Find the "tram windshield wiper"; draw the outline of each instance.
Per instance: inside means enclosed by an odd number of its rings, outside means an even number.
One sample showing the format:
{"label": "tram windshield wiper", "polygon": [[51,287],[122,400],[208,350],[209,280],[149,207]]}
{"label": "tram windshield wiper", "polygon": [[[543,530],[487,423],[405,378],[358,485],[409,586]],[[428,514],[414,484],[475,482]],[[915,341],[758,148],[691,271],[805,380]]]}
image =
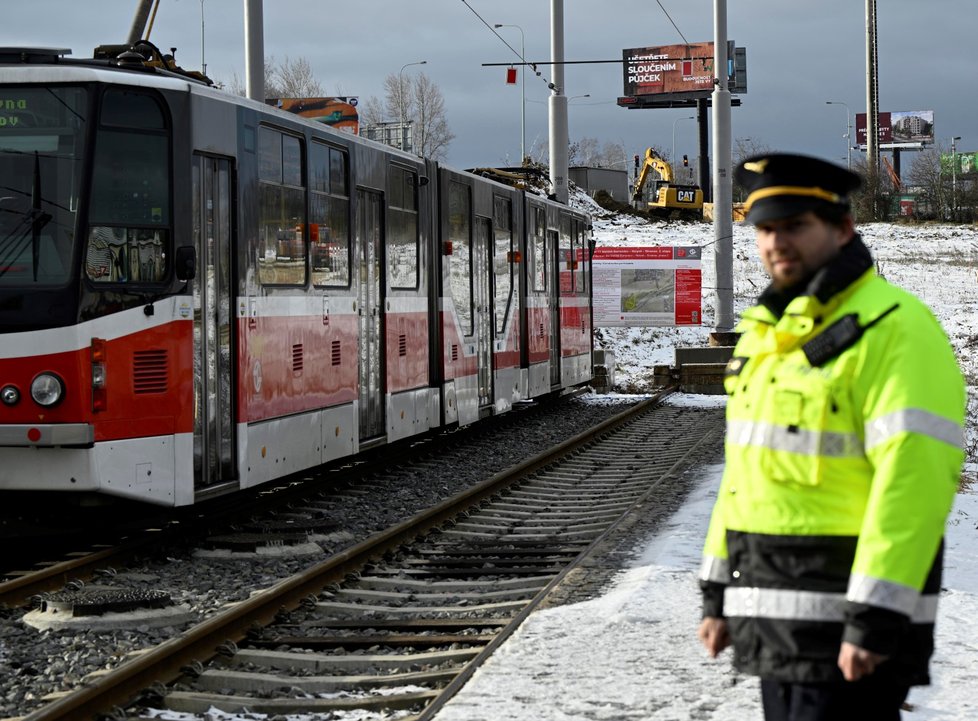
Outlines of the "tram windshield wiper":
{"label": "tram windshield wiper", "polygon": [[[1,208],[4,212],[18,214],[22,216],[9,233],[0,242],[0,276],[15,267],[14,263],[23,251],[28,240],[31,245],[33,281],[37,281],[40,263],[40,251],[41,231],[54,217],[42,210],[43,197],[41,191],[40,160],[38,154],[35,150],[31,195],[31,207],[24,211]],[[8,196],[2,200],[14,199]]]}

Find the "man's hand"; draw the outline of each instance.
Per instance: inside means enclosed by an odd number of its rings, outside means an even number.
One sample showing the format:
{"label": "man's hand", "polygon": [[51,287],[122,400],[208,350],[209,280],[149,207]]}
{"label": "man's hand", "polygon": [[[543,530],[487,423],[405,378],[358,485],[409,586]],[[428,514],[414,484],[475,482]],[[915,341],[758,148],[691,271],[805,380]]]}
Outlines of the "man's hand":
{"label": "man's hand", "polygon": [[717,657],[719,653],[729,646],[731,642],[726,621],[722,618],[712,617],[707,617],[702,620],[697,633],[698,637],[712,658]]}
{"label": "man's hand", "polygon": [[866,676],[872,674],[877,666],[889,657],[872,652],[849,642],[842,642],[837,664],[847,681],[857,681]]}

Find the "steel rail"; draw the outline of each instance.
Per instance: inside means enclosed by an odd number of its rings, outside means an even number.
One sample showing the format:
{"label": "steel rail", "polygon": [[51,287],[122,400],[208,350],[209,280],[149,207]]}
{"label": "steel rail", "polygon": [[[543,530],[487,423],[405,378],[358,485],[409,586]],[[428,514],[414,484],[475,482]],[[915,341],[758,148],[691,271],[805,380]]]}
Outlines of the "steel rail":
{"label": "steel rail", "polygon": [[[341,459],[342,465],[301,471],[261,488],[255,489],[230,504],[228,498],[221,498],[217,509],[205,510],[207,517],[179,518],[179,525],[140,530],[138,537],[131,534],[114,547],[89,552],[68,560],[56,562],[42,568],[32,569],[15,578],[0,582],[0,608],[15,608],[23,605],[37,595],[62,588],[71,581],[86,580],[99,571],[165,543],[168,538],[186,537],[188,525],[198,523],[216,524],[227,523],[228,519],[268,510],[270,503],[285,503],[316,491],[301,481],[328,480],[335,483],[372,473],[389,465],[390,459],[384,452],[389,449],[403,450],[404,444],[393,444],[371,451],[363,458]],[[412,452],[423,453],[445,428],[439,428],[434,433],[406,439]],[[557,401],[575,397],[583,393],[583,389],[574,389],[553,400]],[[497,417],[501,423],[518,422],[519,414],[507,414]],[[473,433],[490,432],[485,425],[465,428]],[[403,461],[403,454],[398,457]]]}

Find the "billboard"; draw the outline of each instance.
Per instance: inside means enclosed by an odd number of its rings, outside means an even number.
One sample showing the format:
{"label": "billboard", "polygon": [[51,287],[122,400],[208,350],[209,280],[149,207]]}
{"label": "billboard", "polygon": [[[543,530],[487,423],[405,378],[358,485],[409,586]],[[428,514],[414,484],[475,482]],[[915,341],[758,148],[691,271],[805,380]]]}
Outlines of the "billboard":
{"label": "billboard", "polygon": [[[878,113],[879,131],[878,141],[880,145],[918,147],[924,144],[934,144],[934,111],[919,111],[883,112]],[[867,136],[867,113],[856,113],[857,144],[865,149]]]}
{"label": "billboard", "polygon": [[694,246],[666,246],[634,247],[596,247],[592,256],[594,324],[598,327],[613,327],[684,326],[701,324],[701,248]]}
{"label": "billboard", "polygon": [[675,93],[711,93],[713,89],[714,71],[714,42],[699,43],[627,49],[623,50],[624,96],[636,96]]}
{"label": "billboard", "polygon": [[301,116],[315,120],[352,134],[359,134],[359,121],[357,109],[358,97],[319,97],[317,98],[288,98],[266,99],[266,103]]}
{"label": "billboard", "polygon": [[962,152],[958,151],[953,154],[949,153],[942,153],[940,159],[941,173],[946,176],[974,176],[978,171],[978,153],[970,151]]}

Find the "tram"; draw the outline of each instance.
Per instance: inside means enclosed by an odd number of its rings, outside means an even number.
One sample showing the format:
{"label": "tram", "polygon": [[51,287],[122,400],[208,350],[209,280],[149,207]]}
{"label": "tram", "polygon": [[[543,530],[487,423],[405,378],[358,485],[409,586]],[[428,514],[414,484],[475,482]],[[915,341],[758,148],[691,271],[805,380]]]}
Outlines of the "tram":
{"label": "tram", "polygon": [[513,404],[586,384],[592,376],[591,278],[588,216],[540,196],[347,134],[276,108],[227,93],[181,71],[153,52],[76,60],[60,49],[3,48],[0,59],[0,490],[109,495],[180,507],[263,483],[447,425],[464,425],[511,409]]}

